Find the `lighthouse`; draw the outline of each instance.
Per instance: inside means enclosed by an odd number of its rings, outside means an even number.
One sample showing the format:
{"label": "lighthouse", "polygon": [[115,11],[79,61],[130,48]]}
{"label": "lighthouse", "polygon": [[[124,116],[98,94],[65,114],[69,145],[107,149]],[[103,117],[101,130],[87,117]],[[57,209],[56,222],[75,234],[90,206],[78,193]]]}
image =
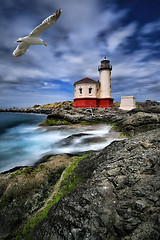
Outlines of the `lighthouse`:
{"label": "lighthouse", "polygon": [[99,89],[99,107],[112,107],[113,105],[113,98],[111,98],[111,75],[112,67],[109,60],[105,58],[101,61],[101,65],[98,67],[99,75],[99,84],[100,82]]}
{"label": "lighthouse", "polygon": [[113,107],[113,98],[111,98],[111,73],[112,67],[110,63],[110,61],[105,58],[101,61],[101,65],[98,67],[99,75],[99,81],[95,81],[95,80],[89,78],[85,78],[77,81],[74,84],[74,103],[73,107],[77,108],[96,107]]}

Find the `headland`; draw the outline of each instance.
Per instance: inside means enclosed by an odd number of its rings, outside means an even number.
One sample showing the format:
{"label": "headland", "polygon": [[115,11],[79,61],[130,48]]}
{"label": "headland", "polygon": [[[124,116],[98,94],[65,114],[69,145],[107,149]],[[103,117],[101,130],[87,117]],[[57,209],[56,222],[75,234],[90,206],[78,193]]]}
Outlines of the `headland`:
{"label": "headland", "polygon": [[9,109],[5,111],[44,113],[48,115],[46,121],[41,125],[46,126],[69,124],[89,124],[104,123],[113,125],[114,130],[121,131],[125,139],[113,142],[103,150],[79,156],[64,154],[53,156],[47,156],[35,166],[31,167],[22,167],[12,170],[0,175],[0,239],[6,240],[10,239],[14,239],[18,240],[23,239],[47,240],[56,239],[86,239],[95,240],[106,239],[119,240],[160,239],[159,219],[160,209],[160,130],[160,103],[149,101],[138,105],[139,107],[130,111],[123,111],[115,107],[109,109],[103,108],[98,109],[94,108],[78,109],[73,108],[71,103],[67,104],[63,104],[54,108],[42,108],[39,106],[26,110]]}

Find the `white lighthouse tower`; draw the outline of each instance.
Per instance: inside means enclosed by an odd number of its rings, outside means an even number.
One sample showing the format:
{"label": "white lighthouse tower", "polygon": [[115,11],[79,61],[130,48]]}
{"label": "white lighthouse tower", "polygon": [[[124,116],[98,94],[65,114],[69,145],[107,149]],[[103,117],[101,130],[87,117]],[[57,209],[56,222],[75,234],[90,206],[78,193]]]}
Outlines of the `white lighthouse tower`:
{"label": "white lighthouse tower", "polygon": [[100,85],[99,88],[99,107],[112,107],[113,105],[113,98],[111,98],[111,73],[112,67],[109,60],[105,58],[101,61],[101,65],[98,67],[99,75],[99,81]]}

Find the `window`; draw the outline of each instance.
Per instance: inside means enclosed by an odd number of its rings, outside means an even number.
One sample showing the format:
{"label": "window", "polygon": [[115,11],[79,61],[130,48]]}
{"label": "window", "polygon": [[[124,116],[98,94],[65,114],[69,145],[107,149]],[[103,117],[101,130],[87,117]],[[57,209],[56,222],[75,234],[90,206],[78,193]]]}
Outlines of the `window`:
{"label": "window", "polygon": [[93,93],[92,92],[92,88],[89,88],[89,94]]}
{"label": "window", "polygon": [[79,89],[80,93],[81,95],[82,93],[82,88]]}

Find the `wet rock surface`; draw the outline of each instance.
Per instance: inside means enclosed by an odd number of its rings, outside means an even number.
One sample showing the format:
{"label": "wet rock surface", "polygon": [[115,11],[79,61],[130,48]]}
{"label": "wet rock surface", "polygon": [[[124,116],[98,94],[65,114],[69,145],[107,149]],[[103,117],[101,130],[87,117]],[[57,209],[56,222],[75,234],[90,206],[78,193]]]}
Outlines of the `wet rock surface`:
{"label": "wet rock surface", "polygon": [[[67,146],[72,146],[72,144],[79,144],[79,142],[82,147],[89,144],[100,143],[106,142],[107,137],[105,136],[96,136],[92,134],[78,133],[79,134],[74,134],[58,142],[57,145],[64,147]],[[109,137],[112,137],[113,134],[111,133],[109,133]],[[117,137],[118,139],[118,134]],[[116,138],[116,135],[115,136]]]}
{"label": "wet rock surface", "polygon": [[115,240],[119,239],[126,240],[156,240],[160,239],[160,159],[160,133],[156,129],[145,133],[140,134],[133,138],[114,142],[101,151],[86,158],[79,162],[78,166],[75,170],[77,174],[87,179],[86,183],[82,184],[72,193],[63,198],[56,204],[52,207],[48,214],[48,217],[38,224],[34,230],[33,237],[34,240],[39,240],[43,239],[48,240],[76,239],[81,240],[100,240],[104,239],[111,240]]}
{"label": "wet rock surface", "polygon": [[85,133],[77,133],[79,134],[74,134],[68,137],[67,137],[64,139],[58,142],[57,144],[61,146],[66,146],[74,144],[72,143],[79,140],[79,138],[87,137],[85,138],[89,139],[87,138],[93,135]]}

